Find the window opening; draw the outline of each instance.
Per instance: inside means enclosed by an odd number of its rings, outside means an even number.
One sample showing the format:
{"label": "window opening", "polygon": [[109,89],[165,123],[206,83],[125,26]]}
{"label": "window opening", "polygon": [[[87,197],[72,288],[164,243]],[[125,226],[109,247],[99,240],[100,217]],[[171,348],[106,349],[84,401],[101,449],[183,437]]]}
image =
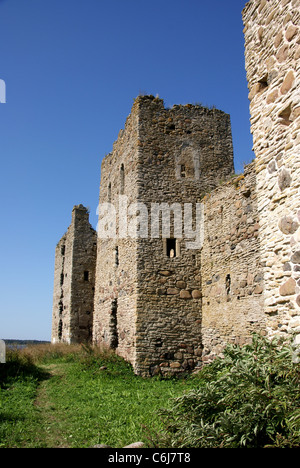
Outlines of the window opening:
{"label": "window opening", "polygon": [[172,238],[168,239],[166,239],[166,252],[167,256],[171,258],[176,257],[176,239]]}
{"label": "window opening", "polygon": [[108,188],[108,201],[110,204],[111,200],[111,183],[109,183]]}
{"label": "window opening", "polygon": [[226,290],[227,296],[230,292],[231,282],[231,278],[229,273],[226,277],[225,283],[226,287]]}
{"label": "window opening", "polygon": [[117,322],[117,318],[118,300],[114,299],[111,303],[110,327],[110,347],[114,349],[118,348],[118,339]]}
{"label": "window opening", "polygon": [[186,176],[186,169],[185,165],[181,165],[180,168],[180,170],[181,178],[185,178]]}
{"label": "window opening", "polygon": [[124,172],[124,166],[122,163],[120,170],[120,193],[121,195],[124,194],[125,175]]}
{"label": "window opening", "polygon": [[84,281],[89,281],[89,271],[84,271]]}
{"label": "window opening", "polygon": [[119,250],[117,245],[115,248],[115,266],[118,266],[119,264]]}
{"label": "window opening", "polygon": [[58,330],[58,339],[61,340],[62,336],[62,332],[63,324],[62,320],[59,321]]}

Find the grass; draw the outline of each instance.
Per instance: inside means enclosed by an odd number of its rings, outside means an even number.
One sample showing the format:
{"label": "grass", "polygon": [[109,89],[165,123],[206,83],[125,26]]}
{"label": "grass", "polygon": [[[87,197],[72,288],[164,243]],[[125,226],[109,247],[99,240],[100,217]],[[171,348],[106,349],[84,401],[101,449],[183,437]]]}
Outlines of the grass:
{"label": "grass", "polygon": [[90,347],[55,345],[36,345],[20,351],[8,351],[7,356],[7,363],[0,366],[0,448],[46,448],[59,447],[86,448],[100,443],[115,447],[122,447],[136,441],[142,441],[149,446],[148,432],[157,433],[163,428],[163,421],[157,416],[162,408],[167,408],[174,397],[181,395],[189,385],[189,379],[144,379],[135,375],[130,365],[111,352],[96,350]]}
{"label": "grass", "polygon": [[227,345],[222,358],[218,358],[195,375],[178,379],[144,379],[135,375],[130,365],[112,352],[82,346],[40,345],[29,347],[22,351],[8,351],[7,364],[0,364],[0,448],[53,448],[58,447],[85,448],[104,443],[116,449],[137,441],[144,441],[145,447],[166,448],[300,448],[300,384],[299,351],[291,341],[270,340],[254,335],[251,344],[240,347],[236,345]]}

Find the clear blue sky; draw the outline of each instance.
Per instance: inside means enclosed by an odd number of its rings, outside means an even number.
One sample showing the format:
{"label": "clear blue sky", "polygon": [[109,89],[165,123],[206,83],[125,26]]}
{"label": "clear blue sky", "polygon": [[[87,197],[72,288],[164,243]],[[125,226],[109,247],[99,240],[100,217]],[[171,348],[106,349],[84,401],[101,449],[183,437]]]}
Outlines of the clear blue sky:
{"label": "clear blue sky", "polygon": [[55,246],[70,224],[72,206],[81,203],[90,208],[92,225],[96,227],[96,209],[98,204],[101,159],[112,150],[112,146],[130,111],[134,98],[141,93],[159,95],[167,105],[201,102],[205,105],[213,105],[231,115],[236,171],[240,172],[253,157],[249,118],[249,106],[244,57],[244,42],[241,12],[247,0],[74,0],[0,0],[0,78],[6,82],[6,104],[0,104],[1,208],[0,338],[33,339],[50,340]]}

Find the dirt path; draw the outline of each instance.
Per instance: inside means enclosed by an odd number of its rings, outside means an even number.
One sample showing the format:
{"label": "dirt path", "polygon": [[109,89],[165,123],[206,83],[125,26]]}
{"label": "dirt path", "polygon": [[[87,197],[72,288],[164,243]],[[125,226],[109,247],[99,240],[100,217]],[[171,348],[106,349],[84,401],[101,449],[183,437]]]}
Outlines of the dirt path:
{"label": "dirt path", "polygon": [[64,435],[61,430],[61,420],[58,412],[49,395],[49,387],[51,379],[63,379],[64,377],[63,368],[61,364],[51,364],[49,365],[41,365],[40,367],[49,374],[49,378],[42,381],[39,386],[37,395],[34,404],[40,413],[41,423],[41,430],[37,437],[42,445],[47,448],[68,448]]}

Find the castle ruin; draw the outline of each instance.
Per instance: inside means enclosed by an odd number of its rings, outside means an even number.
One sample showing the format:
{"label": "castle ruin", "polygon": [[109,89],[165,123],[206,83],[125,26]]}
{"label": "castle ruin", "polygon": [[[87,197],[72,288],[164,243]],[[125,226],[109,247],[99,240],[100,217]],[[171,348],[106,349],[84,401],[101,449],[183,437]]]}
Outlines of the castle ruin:
{"label": "castle ruin", "polygon": [[103,159],[101,170],[98,235],[89,224],[88,211],[81,205],[73,207],[71,226],[56,247],[52,336],[52,342],[91,342],[111,348],[131,363],[136,373],[145,376],[174,373],[191,370],[221,354],[226,343],[244,344],[254,331],[270,336],[279,333],[300,332],[300,215],[299,196],[300,174],[299,30],[300,0],[249,0],[243,11],[246,67],[255,158],[242,175],[234,175],[230,116],[217,109],[209,109],[196,105],[176,105],[166,110],[162,99],[152,96],[138,96],[111,152]]}

